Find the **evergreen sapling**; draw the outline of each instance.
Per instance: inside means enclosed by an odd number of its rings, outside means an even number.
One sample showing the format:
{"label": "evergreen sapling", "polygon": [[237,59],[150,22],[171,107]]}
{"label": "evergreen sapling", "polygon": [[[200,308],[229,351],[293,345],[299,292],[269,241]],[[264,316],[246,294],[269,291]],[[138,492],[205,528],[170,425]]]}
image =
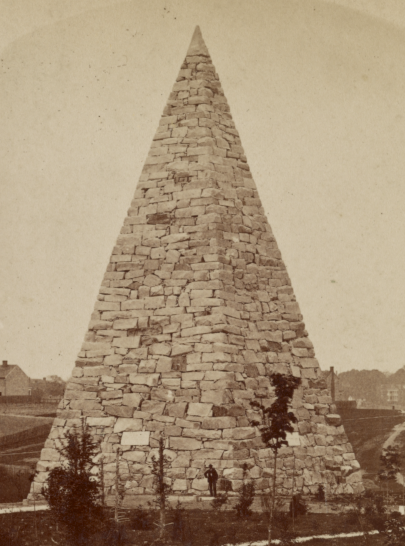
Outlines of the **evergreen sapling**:
{"label": "evergreen sapling", "polygon": [[75,428],[66,432],[64,437],[61,441],[62,446],[56,447],[62,458],[62,465],[51,470],[42,491],[57,522],[61,526],[68,542],[77,546],[88,544],[92,536],[98,529],[103,516],[103,512],[100,500],[100,483],[96,476],[90,473],[94,458],[99,449],[99,443],[94,441],[87,426],[82,424],[81,430]]}

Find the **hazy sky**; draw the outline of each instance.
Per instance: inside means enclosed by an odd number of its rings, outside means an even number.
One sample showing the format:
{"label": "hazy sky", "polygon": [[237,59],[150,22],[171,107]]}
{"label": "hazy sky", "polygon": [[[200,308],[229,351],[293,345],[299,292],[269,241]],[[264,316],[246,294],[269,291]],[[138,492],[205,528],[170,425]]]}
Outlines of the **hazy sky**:
{"label": "hazy sky", "polygon": [[405,5],[403,0],[211,0],[195,1],[133,0],[128,2],[83,0],[0,0],[0,128],[1,217],[0,223],[0,358],[20,365],[33,378],[54,373],[68,378],[81,345],[108,260],[131,200],[160,116],[187,50],[195,25],[199,25],[221,80],[266,212],[282,253],[322,369],[334,365],[338,371],[370,367],[392,372],[405,364],[402,348],[405,326],[405,223],[402,216],[405,208]]}

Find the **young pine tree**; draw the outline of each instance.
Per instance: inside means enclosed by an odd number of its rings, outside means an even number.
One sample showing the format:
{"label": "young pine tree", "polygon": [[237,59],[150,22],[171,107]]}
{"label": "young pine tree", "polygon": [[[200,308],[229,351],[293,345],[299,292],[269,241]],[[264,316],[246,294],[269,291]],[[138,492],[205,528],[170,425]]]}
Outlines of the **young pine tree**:
{"label": "young pine tree", "polygon": [[65,535],[67,541],[73,545],[78,546],[89,544],[91,537],[97,529],[102,518],[100,483],[95,476],[90,474],[90,470],[93,465],[93,458],[99,450],[98,443],[94,441],[87,426],[83,425],[80,429],[76,428],[66,432],[61,447],[57,448],[62,457],[62,465],[51,470],[43,490],[43,494],[49,505],[50,509]]}

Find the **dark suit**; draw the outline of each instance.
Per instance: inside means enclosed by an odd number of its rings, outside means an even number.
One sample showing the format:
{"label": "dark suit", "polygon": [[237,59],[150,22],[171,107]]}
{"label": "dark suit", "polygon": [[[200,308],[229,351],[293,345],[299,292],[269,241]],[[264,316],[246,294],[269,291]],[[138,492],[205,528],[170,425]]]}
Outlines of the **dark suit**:
{"label": "dark suit", "polygon": [[216,483],[218,479],[218,475],[215,469],[213,468],[208,468],[208,469],[204,474],[204,475],[208,480],[209,487],[210,491],[210,496],[216,496]]}

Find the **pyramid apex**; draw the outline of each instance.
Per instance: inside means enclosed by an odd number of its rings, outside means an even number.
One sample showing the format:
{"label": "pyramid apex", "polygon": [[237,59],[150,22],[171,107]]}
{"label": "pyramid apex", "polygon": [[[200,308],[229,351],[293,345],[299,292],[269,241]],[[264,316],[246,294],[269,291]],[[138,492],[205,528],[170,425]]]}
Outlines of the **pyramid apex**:
{"label": "pyramid apex", "polygon": [[191,41],[189,48],[187,52],[187,56],[200,55],[210,55],[206,46],[199,26],[196,26]]}

